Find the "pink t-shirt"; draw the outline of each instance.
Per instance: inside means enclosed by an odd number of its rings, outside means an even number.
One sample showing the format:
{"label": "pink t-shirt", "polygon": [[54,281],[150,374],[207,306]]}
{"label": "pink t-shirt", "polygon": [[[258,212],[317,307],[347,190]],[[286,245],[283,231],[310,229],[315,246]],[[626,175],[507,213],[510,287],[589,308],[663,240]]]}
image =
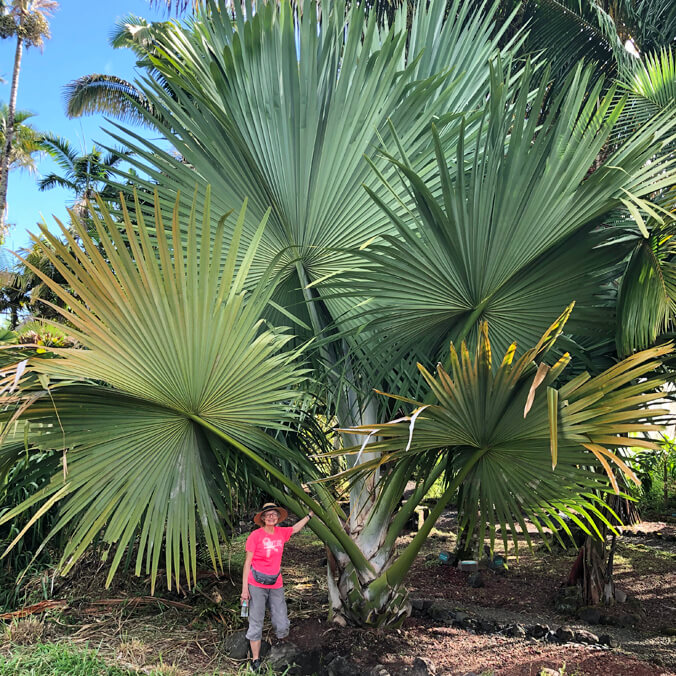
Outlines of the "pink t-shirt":
{"label": "pink t-shirt", "polygon": [[[262,527],[252,532],[247,539],[245,548],[247,552],[253,552],[252,567],[261,573],[273,575],[279,572],[281,567],[281,562],[284,545],[292,535],[293,527],[275,527],[273,535],[268,533]],[[281,573],[274,585],[264,585],[256,582],[250,570],[248,580],[248,584],[260,587],[274,589],[282,587],[283,583]]]}

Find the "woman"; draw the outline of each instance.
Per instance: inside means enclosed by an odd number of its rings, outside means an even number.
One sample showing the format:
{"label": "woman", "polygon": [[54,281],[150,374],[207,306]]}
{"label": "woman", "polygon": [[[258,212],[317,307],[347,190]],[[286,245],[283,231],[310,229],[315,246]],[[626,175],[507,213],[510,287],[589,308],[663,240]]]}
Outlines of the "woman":
{"label": "woman", "polygon": [[281,527],[277,525],[288,517],[288,511],[272,503],[266,503],[260,512],[255,515],[254,522],[260,527],[250,534],[246,543],[246,556],[243,570],[241,602],[247,601],[249,605],[249,627],[246,636],[250,642],[252,658],[251,669],[255,672],[260,669],[260,654],[262,631],[266,605],[269,607],[272,624],[278,639],[285,639],[290,631],[281,572],[281,562],[284,545],[292,535],[302,530],[312,516],[312,512],[291,527]]}

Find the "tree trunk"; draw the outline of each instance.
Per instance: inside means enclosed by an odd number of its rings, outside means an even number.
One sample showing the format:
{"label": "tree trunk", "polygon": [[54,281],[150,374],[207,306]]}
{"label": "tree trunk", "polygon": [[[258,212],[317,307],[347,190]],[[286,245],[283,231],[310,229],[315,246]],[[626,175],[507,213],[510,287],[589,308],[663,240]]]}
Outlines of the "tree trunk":
{"label": "tree trunk", "polygon": [[17,35],[17,40],[12,81],[8,106],[8,113],[5,145],[2,155],[2,165],[0,168],[0,233],[3,233],[5,228],[5,218],[7,203],[8,181],[12,143],[14,132],[14,125],[18,85],[23,49],[23,39]]}
{"label": "tree trunk", "polygon": [[330,619],[339,624],[366,627],[397,627],[410,615],[411,609],[407,589],[401,584],[383,585],[380,577],[392,563],[392,555],[383,561],[381,556],[375,556],[369,561],[375,570],[366,577],[357,572],[348,558],[330,556],[327,574],[330,607]]}
{"label": "tree trunk", "polygon": [[[612,605],[615,601],[615,588],[613,574],[617,536],[613,532],[606,562],[606,538],[607,530],[605,526],[600,525],[601,539],[587,535],[565,584],[570,585],[581,584],[583,602],[587,605],[595,605],[602,601],[607,605]],[[621,518],[623,523],[635,522],[637,514],[634,507],[625,499],[618,496],[612,496],[610,508]]]}
{"label": "tree trunk", "polygon": [[588,536],[582,548],[582,594],[583,600],[586,605],[594,605],[598,604],[603,596],[606,583],[604,560],[605,546],[602,540]]}

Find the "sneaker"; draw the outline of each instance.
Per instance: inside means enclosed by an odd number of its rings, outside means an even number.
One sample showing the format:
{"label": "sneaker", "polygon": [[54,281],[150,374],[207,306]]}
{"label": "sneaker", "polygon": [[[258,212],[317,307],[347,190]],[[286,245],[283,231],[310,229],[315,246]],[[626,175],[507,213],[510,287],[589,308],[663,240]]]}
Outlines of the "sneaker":
{"label": "sneaker", "polygon": [[261,660],[259,659],[255,659],[250,662],[249,668],[250,672],[255,673],[257,673],[261,671]]}

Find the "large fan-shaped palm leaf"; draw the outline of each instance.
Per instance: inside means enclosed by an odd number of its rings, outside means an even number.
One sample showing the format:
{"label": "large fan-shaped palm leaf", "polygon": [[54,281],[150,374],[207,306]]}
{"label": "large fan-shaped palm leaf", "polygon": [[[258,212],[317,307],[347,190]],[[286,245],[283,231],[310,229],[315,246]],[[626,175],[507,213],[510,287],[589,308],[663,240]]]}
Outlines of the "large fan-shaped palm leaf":
{"label": "large fan-shaped palm leaf", "polygon": [[[632,356],[593,378],[584,373],[563,385],[556,383],[571,358],[566,354],[550,368],[542,359],[555,341],[571,309],[567,310],[532,349],[516,360],[516,344],[510,346],[499,363],[494,362],[487,324],[481,324],[474,352],[463,342],[459,350],[451,345],[449,370],[438,364],[436,376],[418,365],[431,392],[426,404],[404,399],[405,404],[415,407],[412,414],[389,423],[351,430],[352,433],[379,437],[373,445],[383,457],[346,474],[366,473],[383,462],[402,462],[408,458],[429,455],[446,467],[448,487],[430,519],[436,518],[459,485],[463,487],[458,511],[471,532],[478,519],[481,540],[487,527],[493,540],[499,525],[506,543],[510,531],[518,549],[515,522],[524,525],[524,517],[530,518],[540,529],[569,530],[561,516],[568,516],[585,529],[595,530],[595,518],[607,522],[599,509],[603,504],[600,494],[610,489],[619,490],[612,469],[613,465],[633,480],[638,481],[614,449],[629,445],[656,446],[650,442],[627,434],[662,429],[650,419],[668,415],[668,408],[645,408],[651,403],[662,398],[663,377],[649,377],[672,346],[658,347]],[[389,574],[394,578],[402,564],[397,562]]]}
{"label": "large fan-shaped palm leaf", "polygon": [[[289,294],[307,281],[314,282],[344,266],[346,258],[335,250],[358,246],[391,226],[361,188],[362,183],[383,194],[378,178],[362,159],[382,143],[394,144],[386,123],[390,118],[400,132],[401,143],[421,170],[430,156],[430,140],[419,132],[434,116],[480,107],[487,92],[488,58],[496,51],[491,10],[471,14],[469,3],[455,2],[445,21],[446,2],[436,1],[415,10],[408,49],[404,10],[399,11],[392,31],[380,30],[374,15],[365,20],[363,6],[353,2],[347,11],[342,3],[332,3],[321,12],[309,1],[301,9],[271,2],[260,5],[254,15],[236,5],[234,27],[225,3],[209,3],[210,11],[186,28],[178,28],[160,38],[158,49],[164,56],[153,61],[177,96],[172,99],[161,85],[147,79],[140,87],[156,109],[168,111],[172,126],[153,120],[181,155],[183,162],[142,138],[126,136],[124,141],[138,152],[138,167],[161,183],[161,195],[172,201],[172,194],[186,186],[212,184],[215,201],[224,207],[248,198],[252,223],[271,205],[270,225],[260,251],[262,266],[281,252],[290,276]],[[389,174],[394,170],[378,159],[378,168]]]}
{"label": "large fan-shaped palm leaf", "polygon": [[[660,335],[668,331],[676,315],[676,245],[673,240],[676,229],[676,189],[672,188],[655,201],[655,206],[661,211],[653,210],[653,215],[647,223],[648,232],[644,234],[635,231],[631,233],[635,246],[621,279],[618,298],[617,349],[619,354],[629,354],[638,349],[644,349],[654,344]],[[628,236],[626,231],[619,236]]]}
{"label": "large fan-shaped palm leaf", "polygon": [[[275,444],[259,430],[283,426],[293,418],[293,406],[303,374],[294,363],[295,353],[283,351],[288,338],[282,331],[265,326],[259,319],[273,289],[264,279],[253,291],[245,292],[246,281],[263,225],[237,265],[238,239],[246,213],[243,207],[228,250],[224,251],[223,226],[212,236],[201,240],[193,236],[183,243],[176,213],[167,238],[159,209],[156,218],[158,237],[154,240],[141,219],[135,224],[127,213],[120,228],[99,204],[104,218],[93,217],[104,254],[93,242],[77,216],[72,217],[78,239],[62,226],[65,244],[45,230],[44,235],[51,245],[43,250],[71,288],[71,293],[33,269],[69,307],[58,311],[74,326],[73,334],[85,349],[53,349],[54,359],[30,359],[14,367],[15,379],[25,383],[18,393],[9,388],[4,394],[5,418],[19,423],[7,430],[38,449],[64,449],[64,472],[31,499],[33,503],[44,501],[44,509],[61,500],[60,517],[54,531],[67,527],[71,535],[62,562],[66,572],[99,533],[108,547],[117,549],[109,572],[112,577],[124,553],[138,537],[137,572],[144,566],[155,581],[161,552],[165,550],[167,576],[178,581],[183,567],[189,584],[194,580],[197,540],[205,541],[215,565],[219,558],[219,543],[233,489],[252,472],[252,464],[232,450],[239,444],[266,455]],[[27,502],[3,516],[6,521],[29,506]],[[7,453],[17,452],[10,442]]]}
{"label": "large fan-shaped palm leaf", "polygon": [[[526,117],[530,94],[527,78],[513,102],[497,78],[482,123],[488,132],[475,140],[469,172],[463,159],[466,151],[462,138],[455,158],[437,141],[438,174],[443,189],[439,196],[426,184],[431,177],[418,174],[406,160],[393,160],[406,179],[416,206],[416,227],[401,219],[374,194],[397,227],[401,238],[388,237],[364,251],[365,267],[341,283],[355,293],[374,297],[371,315],[377,317],[381,342],[399,345],[404,352],[415,346],[432,359],[449,339],[462,340],[475,333],[479,320],[488,320],[495,349],[504,351],[514,338],[522,345],[530,345],[555,316],[574,299],[588,311],[595,307],[604,274],[617,273],[614,267],[627,250],[601,246],[609,233],[593,231],[604,216],[621,205],[628,192],[644,195],[674,181],[674,169],[668,157],[655,161],[653,156],[669,141],[676,119],[666,114],[646,126],[590,176],[589,172],[623,106],[613,104],[613,91],[599,101],[600,82],[587,94],[590,72],[579,69],[570,78],[539,129],[536,116]],[[546,74],[531,108],[537,111],[547,91]]]}

